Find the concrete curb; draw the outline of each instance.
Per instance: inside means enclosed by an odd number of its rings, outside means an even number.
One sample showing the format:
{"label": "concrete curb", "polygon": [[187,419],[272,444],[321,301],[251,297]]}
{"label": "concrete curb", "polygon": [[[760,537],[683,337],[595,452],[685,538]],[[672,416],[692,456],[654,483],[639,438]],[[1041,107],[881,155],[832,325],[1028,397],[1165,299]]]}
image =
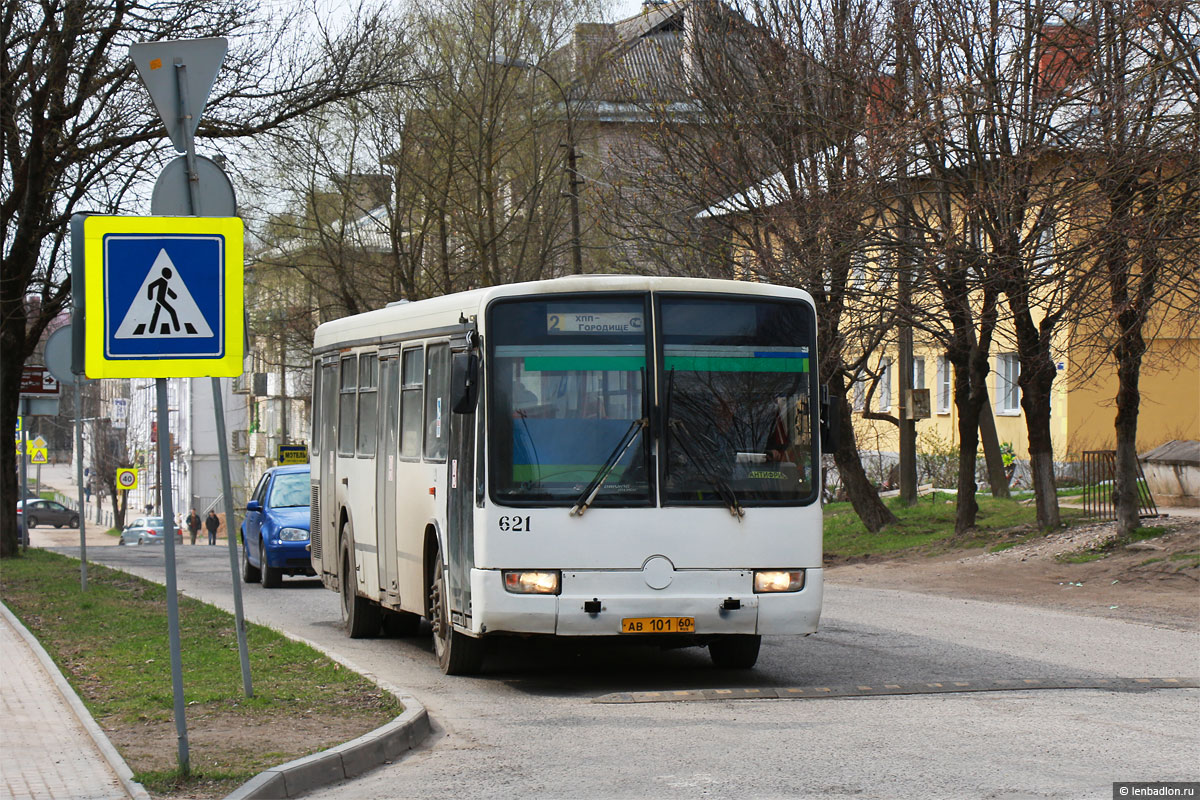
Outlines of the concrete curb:
{"label": "concrete curb", "polygon": [[399,695],[407,710],[391,722],[371,732],[336,747],[274,767],[259,774],[230,794],[225,800],[275,800],[294,797],[309,791],[356,777],[385,763],[397,759],[406,752],[422,743],[432,730],[426,710],[413,697]]}
{"label": "concrete curb", "polygon": [[152,800],[143,786],[135,781],[131,770],[91,715],[52,659],[33,635],[7,607],[4,603],[0,602],[0,612],[27,644],[51,678],[56,688],[96,746],[102,756],[116,775],[132,800]]}
{"label": "concrete curb", "polygon": [[319,644],[305,638],[271,628],[285,637],[313,648],[336,662],[361,675],[398,698],[406,710],[390,722],[362,736],[324,751],[294,760],[262,772],[227,796],[226,800],[276,800],[294,797],[306,792],[356,777],[397,758],[420,745],[433,731],[426,709],[416,698],[341,656],[329,652]]}

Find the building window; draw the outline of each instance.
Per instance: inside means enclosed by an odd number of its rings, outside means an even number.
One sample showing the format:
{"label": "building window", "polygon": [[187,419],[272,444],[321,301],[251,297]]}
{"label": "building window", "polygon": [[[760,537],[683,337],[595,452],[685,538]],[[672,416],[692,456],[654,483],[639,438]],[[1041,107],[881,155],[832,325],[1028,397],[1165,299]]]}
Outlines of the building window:
{"label": "building window", "polygon": [[867,267],[867,256],[864,250],[856,250],[851,257],[851,286],[856,289],[861,289],[864,285],[866,281]]}
{"label": "building window", "polygon": [[876,288],[881,291],[885,291],[891,288],[896,268],[896,253],[888,249],[882,249],[878,251],[876,259],[877,280]]}
{"label": "building window", "polygon": [[1055,266],[1055,252],[1054,231],[1052,226],[1048,226],[1039,233],[1035,250],[1034,261],[1035,270],[1042,275],[1052,272]]}
{"label": "building window", "polygon": [[952,365],[948,358],[940,356],[937,362],[938,377],[937,410],[938,414],[949,414],[951,409],[952,395]]}
{"label": "building window", "polygon": [[855,378],[852,384],[853,411],[857,412],[863,412],[865,405],[865,383],[860,373]]}
{"label": "building window", "polygon": [[878,395],[878,410],[882,412],[890,411],[891,406],[892,363],[891,359],[886,358],[882,360],[879,379],[877,387]]}
{"label": "building window", "polygon": [[998,413],[1009,415],[1015,415],[1020,413],[1020,392],[1018,381],[1020,370],[1018,356],[1014,353],[1003,353],[998,355],[996,390],[998,401]]}
{"label": "building window", "polygon": [[915,357],[913,360],[913,366],[912,383],[911,388],[916,389],[924,389],[926,385],[925,382],[925,362],[923,357]]}

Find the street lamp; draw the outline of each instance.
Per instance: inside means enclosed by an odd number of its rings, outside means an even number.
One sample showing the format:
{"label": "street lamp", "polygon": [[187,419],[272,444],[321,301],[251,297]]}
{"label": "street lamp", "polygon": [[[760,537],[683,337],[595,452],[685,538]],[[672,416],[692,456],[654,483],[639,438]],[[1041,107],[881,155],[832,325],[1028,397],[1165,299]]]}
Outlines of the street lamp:
{"label": "street lamp", "polygon": [[544,75],[552,82],[562,99],[566,125],[568,192],[571,232],[571,249],[572,265],[574,274],[582,274],[582,259],[579,204],[579,186],[581,182],[578,178],[574,129],[570,100],[566,91],[553,74],[540,65],[518,57],[494,56],[489,60],[498,66],[526,70],[534,70]]}

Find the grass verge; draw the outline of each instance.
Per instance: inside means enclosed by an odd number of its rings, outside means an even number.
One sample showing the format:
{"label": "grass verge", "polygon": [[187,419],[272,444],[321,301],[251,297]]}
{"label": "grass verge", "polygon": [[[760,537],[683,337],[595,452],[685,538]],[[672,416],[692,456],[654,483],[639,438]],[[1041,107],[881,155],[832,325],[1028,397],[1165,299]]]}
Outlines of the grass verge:
{"label": "grass verge", "polygon": [[180,596],[181,647],[192,774],[183,777],[178,770],[166,616],[166,592],[163,586],[97,565],[89,565],[89,591],[79,590],[79,560],[32,548],[23,558],[7,560],[0,575],[0,597],[41,642],[147,790],[159,797],[220,797],[266,768],[343,742],[374,729],[398,715],[403,708],[393,696],[315,650],[259,625],[246,626],[255,698],[244,698],[233,616],[217,608]]}
{"label": "grass verge", "polygon": [[[983,546],[998,548],[1011,546],[1036,536],[1036,508],[1018,500],[977,497],[979,508],[976,528],[961,536],[954,534],[956,499],[953,494],[937,492],[919,498],[913,507],[904,506],[897,497],[884,501],[900,521],[877,533],[869,533],[848,502],[828,504],[824,510],[824,548],[827,559],[835,560],[898,555],[906,551],[917,551],[931,554],[956,549]],[[1059,508],[1063,521],[1068,524],[1083,520],[1082,512],[1076,509]]]}

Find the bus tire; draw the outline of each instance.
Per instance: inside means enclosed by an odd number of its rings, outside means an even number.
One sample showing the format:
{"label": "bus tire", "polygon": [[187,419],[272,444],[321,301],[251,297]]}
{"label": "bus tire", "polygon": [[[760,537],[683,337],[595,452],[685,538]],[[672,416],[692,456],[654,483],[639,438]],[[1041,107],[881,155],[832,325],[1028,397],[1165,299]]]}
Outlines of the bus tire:
{"label": "bus tire", "polygon": [[347,523],[342,539],[339,582],[343,623],[350,638],[369,638],[378,634],[381,626],[381,607],[367,598],[358,595],[356,589],[356,573],[351,546],[351,529]]}
{"label": "bus tire", "polygon": [[416,635],[419,631],[421,620],[421,615],[403,611],[385,609],[383,613],[382,628],[384,635],[392,637],[411,637]]}
{"label": "bus tire", "polygon": [[724,635],[712,639],[708,644],[710,656],[714,665],[719,668],[730,669],[748,669],[753,667],[757,660],[761,643],[761,635]]}
{"label": "bus tire", "polygon": [[471,637],[454,630],[450,620],[449,604],[446,589],[445,572],[440,566],[439,559],[430,593],[430,620],[433,627],[434,650],[441,670],[448,675],[470,675],[478,673],[482,667],[484,656],[484,644],[482,640]]}

